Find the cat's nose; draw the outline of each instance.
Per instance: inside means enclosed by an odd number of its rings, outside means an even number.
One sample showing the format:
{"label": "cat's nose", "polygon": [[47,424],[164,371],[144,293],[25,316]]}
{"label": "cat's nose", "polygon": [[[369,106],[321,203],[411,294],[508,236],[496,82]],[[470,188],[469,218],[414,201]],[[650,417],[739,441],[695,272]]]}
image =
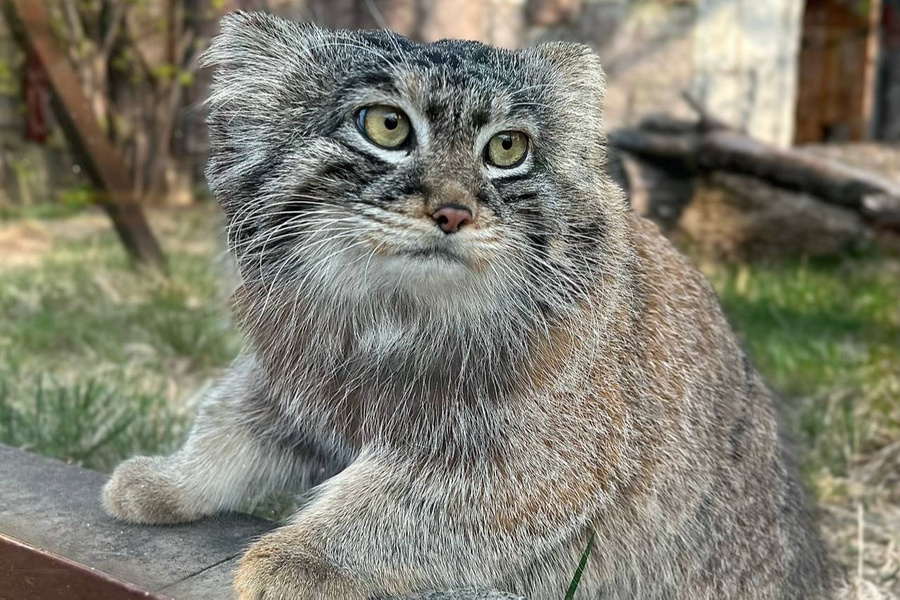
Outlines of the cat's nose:
{"label": "cat's nose", "polygon": [[448,234],[457,232],[464,226],[471,223],[473,220],[472,212],[467,208],[461,205],[455,204],[449,204],[438,208],[431,216],[443,232]]}

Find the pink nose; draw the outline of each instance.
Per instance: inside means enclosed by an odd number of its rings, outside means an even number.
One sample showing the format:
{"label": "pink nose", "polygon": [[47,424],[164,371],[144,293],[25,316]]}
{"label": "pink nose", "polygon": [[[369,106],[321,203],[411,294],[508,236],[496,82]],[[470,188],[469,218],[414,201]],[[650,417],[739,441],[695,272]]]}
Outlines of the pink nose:
{"label": "pink nose", "polygon": [[470,224],[473,220],[473,216],[470,210],[462,205],[450,204],[441,207],[431,215],[441,229],[448,234],[457,232],[465,225]]}

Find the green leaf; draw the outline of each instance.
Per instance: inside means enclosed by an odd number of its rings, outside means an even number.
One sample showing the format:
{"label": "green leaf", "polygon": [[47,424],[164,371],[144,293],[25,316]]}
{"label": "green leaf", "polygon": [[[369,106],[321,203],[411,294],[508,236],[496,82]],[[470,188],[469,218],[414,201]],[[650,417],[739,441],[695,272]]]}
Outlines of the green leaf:
{"label": "green leaf", "polygon": [[594,542],[594,534],[593,531],[586,547],[582,555],[578,566],[565,596],[565,600],[573,600],[582,576]]}

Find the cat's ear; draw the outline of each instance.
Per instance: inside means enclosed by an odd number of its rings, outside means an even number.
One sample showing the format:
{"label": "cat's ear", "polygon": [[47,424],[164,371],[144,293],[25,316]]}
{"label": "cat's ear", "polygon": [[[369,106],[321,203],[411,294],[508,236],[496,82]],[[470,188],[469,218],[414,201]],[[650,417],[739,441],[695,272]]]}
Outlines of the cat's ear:
{"label": "cat's ear", "polygon": [[563,85],[572,91],[573,96],[578,95],[585,101],[590,103],[597,107],[602,107],[606,89],[606,77],[598,56],[590,47],[582,44],[566,42],[552,42],[536,46],[528,50],[537,54],[542,60],[556,71]]}
{"label": "cat's ear", "polygon": [[307,96],[322,87],[322,73],[329,65],[316,64],[312,57],[311,49],[326,43],[332,33],[314,26],[295,23],[263,13],[235,12],[223,18],[220,31],[202,58],[203,65],[214,69],[211,91],[207,101],[210,149],[206,173],[209,187],[226,209],[238,205],[244,197],[241,187],[249,173],[257,177],[272,161],[271,156],[279,141],[292,134],[295,124],[285,123],[290,114],[288,108],[303,104]]}
{"label": "cat's ear", "polygon": [[293,22],[261,12],[239,12],[228,13],[221,21],[221,30],[201,57],[201,66],[215,68],[210,104],[214,106],[226,102],[263,102],[283,88],[287,74],[297,70],[302,71],[310,65],[304,64],[311,44],[324,43],[330,32],[310,24]]}
{"label": "cat's ear", "polygon": [[289,58],[291,54],[290,50],[296,48],[308,39],[323,35],[325,31],[310,23],[299,23],[287,20],[262,12],[251,12],[237,11],[226,15],[220,20],[220,31],[202,57],[202,65],[224,68],[259,67]]}

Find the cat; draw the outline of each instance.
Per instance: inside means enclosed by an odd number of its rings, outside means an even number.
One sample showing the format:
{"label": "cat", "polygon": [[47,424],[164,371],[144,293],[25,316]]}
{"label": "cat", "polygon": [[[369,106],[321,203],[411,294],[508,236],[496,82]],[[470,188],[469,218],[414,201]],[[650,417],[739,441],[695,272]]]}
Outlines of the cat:
{"label": "cat", "polygon": [[637,216],[605,172],[601,116],[605,85],[599,58],[582,44],[554,43],[512,51],[454,39],[423,45],[386,31],[332,31],[256,12],[229,15],[204,58],[215,70],[209,117],[211,148],[206,179],[227,218],[229,245],[241,273],[234,308],[247,342],[244,352],[204,400],[185,447],[169,457],[134,457],[117,467],[102,498],[112,516],[134,523],[182,523],[241,507],[248,499],[283,489],[307,494],[308,500],[288,522],[249,546],[234,578],[240,598],[316,598],[433,597],[492,597],[563,598],[589,540],[593,548],[577,590],[579,598],[830,598],[837,580],[778,434],[771,393],[735,339],[708,283],[649,222]]}

